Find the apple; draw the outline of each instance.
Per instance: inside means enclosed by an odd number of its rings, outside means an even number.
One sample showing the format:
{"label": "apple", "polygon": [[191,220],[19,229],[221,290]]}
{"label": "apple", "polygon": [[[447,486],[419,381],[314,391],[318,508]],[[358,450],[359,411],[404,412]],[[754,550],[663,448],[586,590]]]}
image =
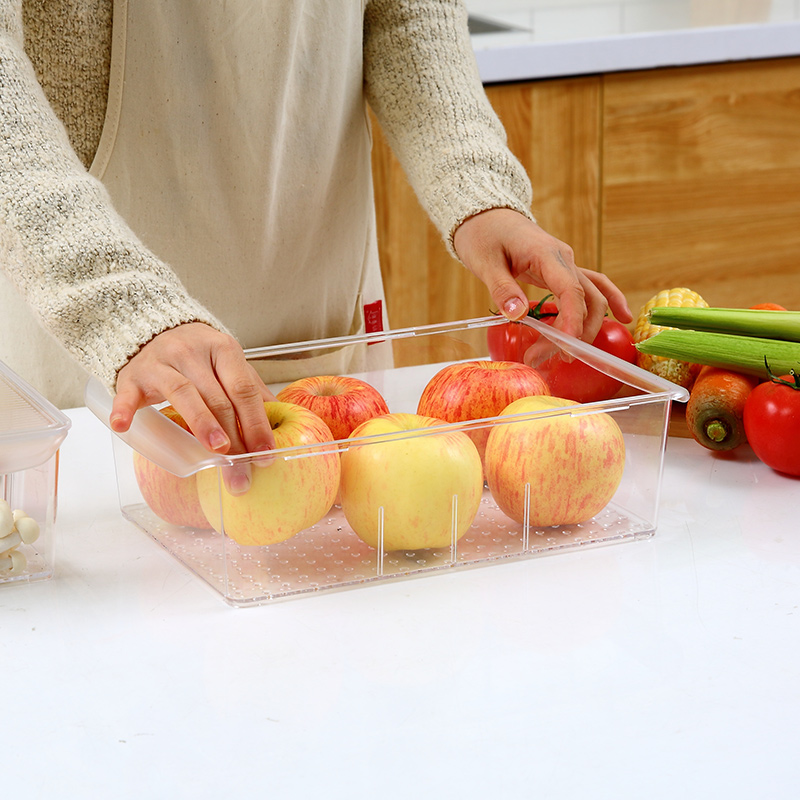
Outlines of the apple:
{"label": "apple", "polygon": [[277,400],[298,404],[315,412],[326,422],[335,440],[346,439],[355,428],[366,420],[390,412],[385,399],[372,385],[358,378],[346,376],[314,376],[300,379],[284,387],[277,395]]}
{"label": "apple", "polygon": [[[549,395],[550,391],[546,382],[537,370],[520,362],[475,360],[451,364],[437,372],[424,388],[418,403],[417,413],[450,422],[458,422],[499,416],[510,403],[520,398],[533,395]],[[491,426],[465,431],[474,442],[482,459]]]}
{"label": "apple", "polygon": [[[145,458],[137,452],[133,453],[134,473],[143,498],[152,511],[161,519],[171,524],[202,529],[210,529],[211,527],[202,509],[199,499],[195,476],[181,478]],[[183,418],[171,405],[158,409],[162,414],[186,430],[191,430]]]}
{"label": "apple", "polygon": [[[493,497],[502,511],[517,522],[525,522],[526,484],[530,485],[529,523],[533,526],[542,527],[580,523],[590,519],[608,504],[620,484],[625,464],[625,447],[622,431],[609,413],[565,414],[498,424],[492,430],[488,438],[485,455],[486,480]],[[534,396],[514,401],[502,412],[501,416],[540,412],[561,407],[580,406],[575,401],[549,396]]]}
{"label": "apple", "polygon": [[[365,542],[376,549],[380,546],[380,528],[383,523],[383,549],[388,550],[414,550],[449,546],[452,540],[455,515],[455,539],[461,538],[473,522],[481,501],[483,489],[483,470],[476,447],[465,433],[445,427],[440,433],[434,429],[444,426],[441,420],[408,413],[381,415],[360,425],[349,438],[379,436],[377,441],[352,444],[341,456],[341,502],[343,513],[355,533]],[[457,498],[456,514],[452,507]]]}
{"label": "apple", "polygon": [[285,456],[273,454],[267,463],[258,460],[251,463],[251,485],[245,494],[233,495],[228,491],[218,469],[205,469],[197,473],[196,478],[200,502],[204,512],[215,530],[223,532],[242,545],[267,545],[282,542],[317,522],[330,510],[337,493],[340,473],[339,456],[333,444],[330,429],[317,414],[299,405],[277,401],[267,401],[264,405],[275,439],[277,449],[296,447],[308,448],[309,456],[303,451]]}

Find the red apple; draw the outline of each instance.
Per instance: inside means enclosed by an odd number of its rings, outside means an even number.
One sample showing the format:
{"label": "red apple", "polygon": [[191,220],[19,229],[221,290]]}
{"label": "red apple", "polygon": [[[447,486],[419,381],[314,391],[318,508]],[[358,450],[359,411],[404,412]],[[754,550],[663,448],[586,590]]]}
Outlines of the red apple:
{"label": "red apple", "polygon": [[[548,386],[536,369],[518,362],[502,361],[477,360],[451,364],[438,372],[428,383],[422,393],[418,404],[417,413],[451,422],[458,422],[498,416],[510,403],[520,398],[533,395],[546,395],[550,393]],[[482,459],[491,427],[487,426],[467,432],[475,444]]]}
{"label": "red apple", "polygon": [[410,414],[400,413],[380,416],[365,422],[354,431],[351,438],[377,436],[378,440],[352,444],[342,455],[341,504],[347,521],[358,536],[372,547],[380,547],[380,531],[383,526],[383,547],[386,551],[445,547],[462,536],[473,522],[481,501],[483,486],[482,466],[475,445],[462,431],[447,429],[436,431],[443,423],[437,419]]}
{"label": "red apple", "polygon": [[[588,521],[608,504],[621,482],[625,461],[625,444],[620,428],[610,413],[573,414],[568,413],[497,424],[489,434],[485,456],[486,479],[493,497],[502,511],[517,522],[524,523],[526,516],[526,485],[530,485],[528,522],[535,527],[573,524]],[[503,417],[581,405],[573,401],[549,396],[535,396],[514,401],[501,413]]]}
{"label": "red apple", "polygon": [[[171,524],[207,530],[211,527],[200,505],[195,477],[179,477],[151,462],[135,451],[133,457],[134,473],[143,498],[152,511],[161,519]],[[171,405],[158,409],[165,416],[189,432],[189,427],[181,415]]]}
{"label": "red apple", "polygon": [[301,406],[285,402],[271,401],[264,404],[275,438],[277,448],[304,448],[297,452],[284,454],[275,453],[269,463],[253,461],[250,488],[243,495],[232,495],[225,486],[220,469],[206,469],[197,473],[196,478],[201,506],[215,530],[225,533],[241,545],[268,545],[283,541],[316,523],[330,510],[337,493],[340,473],[339,456],[332,442],[331,430],[317,414]]}
{"label": "red apple", "polygon": [[345,376],[317,376],[300,379],[284,387],[277,395],[278,400],[297,404],[312,410],[322,418],[330,429],[334,440],[346,439],[355,428],[368,419],[390,412],[383,397],[372,385],[358,378]]}

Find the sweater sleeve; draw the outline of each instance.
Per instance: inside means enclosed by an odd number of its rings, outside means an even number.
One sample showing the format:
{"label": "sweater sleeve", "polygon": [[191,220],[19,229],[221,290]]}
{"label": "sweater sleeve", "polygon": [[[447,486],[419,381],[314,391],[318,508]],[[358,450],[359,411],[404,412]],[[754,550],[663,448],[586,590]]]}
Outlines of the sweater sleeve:
{"label": "sweater sleeve", "polygon": [[368,100],[419,199],[454,255],[452,238],[458,226],[467,218],[488,208],[509,207],[531,218],[531,185],[523,167],[507,147],[505,131],[490,104],[481,83],[467,27],[467,13],[462,0],[369,0],[365,15],[364,42],[365,85]]}
{"label": "sweater sleeve", "polygon": [[42,323],[84,368],[113,389],[118,370],[155,335],[185,322],[201,321],[223,331],[225,327],[189,296],[173,271],[146,249],[112,207],[112,203],[102,184],[87,172],[71,148],[66,133],[50,107],[23,50],[21,0],[0,0],[0,266]]}

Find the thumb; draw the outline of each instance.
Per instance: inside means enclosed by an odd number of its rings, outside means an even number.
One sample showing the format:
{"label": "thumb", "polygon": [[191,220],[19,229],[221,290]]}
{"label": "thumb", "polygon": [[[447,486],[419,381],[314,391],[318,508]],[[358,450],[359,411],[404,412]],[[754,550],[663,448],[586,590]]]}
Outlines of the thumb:
{"label": "thumb", "polygon": [[[513,234],[521,220],[527,225],[527,220],[516,212],[505,209],[494,209],[478,214],[462,223],[455,233],[452,241],[457,254],[467,268],[482,281],[487,288],[495,305],[505,317],[511,320],[518,320],[526,315],[530,306],[528,299],[513,275],[510,262],[514,260],[509,251],[509,244],[515,241]],[[498,224],[490,224],[492,219]]]}
{"label": "thumb", "polygon": [[124,433],[129,429],[133,419],[134,414],[143,403],[143,398],[140,392],[136,389],[131,387],[123,388],[119,388],[113,399],[109,422],[112,430],[118,433]]}
{"label": "thumb", "polygon": [[136,409],[136,404],[128,398],[123,396],[118,395],[113,399],[112,409],[109,420],[112,430],[118,433],[124,433],[129,429]]}
{"label": "thumb", "polygon": [[527,314],[530,306],[528,299],[517,282],[509,277],[503,276],[486,282],[493,301],[497,307],[505,317],[511,320],[519,320]]}

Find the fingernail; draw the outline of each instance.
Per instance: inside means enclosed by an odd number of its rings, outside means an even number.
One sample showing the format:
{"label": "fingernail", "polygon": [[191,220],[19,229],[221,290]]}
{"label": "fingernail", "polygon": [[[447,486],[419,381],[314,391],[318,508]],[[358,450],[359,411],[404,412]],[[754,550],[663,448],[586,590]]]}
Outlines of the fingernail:
{"label": "fingernail", "polygon": [[515,319],[521,316],[521,312],[524,307],[523,303],[517,297],[512,297],[503,305],[503,311],[505,316],[511,319]]}
{"label": "fingernail", "polygon": [[260,467],[268,467],[272,465],[275,461],[275,457],[266,453],[259,456],[253,460],[254,464]]}
{"label": "fingernail", "polygon": [[209,442],[213,450],[220,450],[229,445],[229,438],[220,430],[215,430],[210,433]]}
{"label": "fingernail", "polygon": [[251,483],[249,472],[237,472],[230,476],[229,490],[232,495],[241,495],[246,493],[250,487]]}

